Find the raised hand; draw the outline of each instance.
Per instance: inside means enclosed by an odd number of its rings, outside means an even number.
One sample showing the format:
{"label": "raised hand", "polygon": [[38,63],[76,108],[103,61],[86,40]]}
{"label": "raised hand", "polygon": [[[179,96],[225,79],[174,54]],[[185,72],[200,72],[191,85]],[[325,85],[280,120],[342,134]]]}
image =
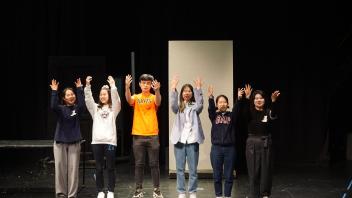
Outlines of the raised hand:
{"label": "raised hand", "polygon": [[194,81],[195,85],[197,89],[201,89],[203,83],[201,78],[199,77],[197,77]]}
{"label": "raised hand", "polygon": [[132,82],[132,76],[129,74],[128,74],[125,79],[125,86],[126,88],[130,88],[130,86]]}
{"label": "raised hand", "polygon": [[178,84],[179,80],[179,76],[177,75],[173,77],[171,81],[171,89],[174,90],[175,90]]}
{"label": "raised hand", "polygon": [[91,76],[87,76],[86,79],[86,86],[89,86],[91,81],[92,81],[92,77]]}
{"label": "raised hand", "polygon": [[52,79],[51,82],[50,86],[52,90],[53,90],[57,91],[58,89],[59,82],[58,82],[54,79]]}
{"label": "raised hand", "polygon": [[252,89],[250,85],[248,84],[246,84],[245,87],[244,92],[247,99],[249,99],[252,92]]}
{"label": "raised hand", "polygon": [[115,81],[113,77],[112,76],[108,76],[107,82],[109,83],[110,87],[116,86],[115,83]]}
{"label": "raised hand", "polygon": [[158,80],[153,80],[152,83],[151,87],[152,87],[154,91],[156,91],[160,90],[160,85],[161,87],[160,82],[156,81]]}
{"label": "raised hand", "polygon": [[213,96],[213,92],[214,90],[212,85],[209,85],[208,88],[208,97],[209,97]]}
{"label": "raised hand", "polygon": [[238,99],[241,99],[245,93],[245,88],[238,88],[238,94],[237,92]]}
{"label": "raised hand", "polygon": [[272,102],[275,102],[279,96],[280,94],[279,90],[274,91],[271,95],[271,98]]}
{"label": "raised hand", "polygon": [[76,84],[76,88],[78,88],[82,86],[81,80],[79,77],[77,80],[76,78],[75,86]]}

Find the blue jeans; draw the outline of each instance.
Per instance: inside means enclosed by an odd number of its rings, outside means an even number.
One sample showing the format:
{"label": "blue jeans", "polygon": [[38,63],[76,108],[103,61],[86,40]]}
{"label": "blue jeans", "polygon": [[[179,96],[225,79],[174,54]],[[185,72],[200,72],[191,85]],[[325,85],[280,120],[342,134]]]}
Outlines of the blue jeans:
{"label": "blue jeans", "polygon": [[188,190],[190,193],[198,191],[197,190],[197,169],[199,157],[199,144],[197,143],[189,144],[185,144],[178,142],[178,143],[174,145],[174,151],[176,163],[177,183],[177,191],[180,193],[184,193],[186,192],[185,185],[185,167],[186,159],[188,164],[189,172],[189,177]]}
{"label": "blue jeans", "polygon": [[225,197],[231,197],[231,193],[233,184],[233,173],[235,162],[235,147],[233,146],[228,146],[212,145],[211,150],[210,156],[211,158],[211,164],[213,169],[213,173],[214,183],[215,193],[217,197],[221,197],[223,195],[222,190],[222,182],[223,174],[225,179],[224,189],[224,193]]}

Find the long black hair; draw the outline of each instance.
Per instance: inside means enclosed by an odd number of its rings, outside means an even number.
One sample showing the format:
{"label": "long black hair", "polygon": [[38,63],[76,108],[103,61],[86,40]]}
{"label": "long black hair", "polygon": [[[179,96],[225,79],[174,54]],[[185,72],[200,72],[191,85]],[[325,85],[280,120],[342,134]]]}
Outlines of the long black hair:
{"label": "long black hair", "polygon": [[184,84],[181,89],[179,96],[179,108],[180,112],[183,112],[185,108],[185,105],[183,99],[182,94],[184,90],[184,89],[188,87],[190,89],[192,93],[192,97],[191,97],[189,102],[195,102],[194,92],[193,90],[193,86],[190,84]]}

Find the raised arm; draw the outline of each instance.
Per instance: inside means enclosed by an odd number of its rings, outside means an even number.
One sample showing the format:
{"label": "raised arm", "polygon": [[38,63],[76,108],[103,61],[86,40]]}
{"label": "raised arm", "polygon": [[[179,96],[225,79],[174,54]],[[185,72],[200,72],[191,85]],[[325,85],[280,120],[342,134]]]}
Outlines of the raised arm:
{"label": "raised arm", "polygon": [[78,78],[75,83],[77,92],[77,102],[78,110],[81,112],[83,112],[85,108],[85,102],[83,88],[81,81],[81,80],[82,79]]}
{"label": "raised arm", "polygon": [[152,83],[152,87],[155,93],[156,98],[155,99],[155,104],[156,106],[160,106],[161,102],[160,86],[162,86],[159,84],[161,83],[156,80],[155,79]]}
{"label": "raised arm", "polygon": [[111,92],[112,108],[114,112],[115,117],[117,116],[121,109],[121,102],[117,89],[114,79],[112,76],[108,76],[108,80],[107,80],[110,86],[111,90]]}
{"label": "raised arm", "polygon": [[214,100],[213,91],[213,86],[210,85],[208,88],[208,100],[209,104],[208,109],[209,118],[212,122],[215,119],[216,115],[216,108]]}
{"label": "raised arm", "polygon": [[58,112],[60,110],[59,105],[58,90],[59,82],[58,82],[54,79],[52,79],[51,82],[52,83],[48,86],[50,86],[52,91],[51,92],[51,101],[50,105],[51,109],[52,109],[56,112]]}
{"label": "raised arm", "polygon": [[[238,88],[237,93],[237,99],[234,104],[232,111],[232,115],[231,118],[233,121],[237,120],[240,115],[240,111],[241,105],[240,105],[243,101],[242,96],[243,98],[244,92],[244,88]],[[234,121],[233,123],[235,123]]]}
{"label": "raised arm", "polygon": [[[250,100],[249,100],[253,89],[252,88],[249,84],[246,84],[244,89],[240,89],[240,94],[238,102],[238,110],[241,115],[248,121],[250,118]],[[244,95],[243,93],[244,91]]]}
{"label": "raised arm", "polygon": [[196,103],[197,104],[195,109],[198,114],[200,114],[202,112],[203,108],[204,101],[203,96],[202,90],[201,88],[203,83],[200,77],[199,77],[193,82],[195,83],[195,87],[196,87],[194,91],[194,92]]}
{"label": "raised arm", "polygon": [[281,91],[278,90],[274,91],[271,95],[271,103],[270,112],[269,116],[271,120],[273,120],[277,119],[277,106],[276,102],[280,94],[280,92]]}
{"label": "raised arm", "polygon": [[179,106],[178,108],[178,103],[177,99],[178,93],[176,88],[178,84],[179,80],[179,77],[178,76],[174,76],[173,79],[172,78],[170,85],[171,83],[170,99],[171,109],[175,114],[178,112]]}
{"label": "raised arm", "polygon": [[125,79],[125,95],[126,99],[129,104],[129,105],[133,106],[134,104],[134,100],[131,95],[130,88],[130,86],[132,82],[132,76],[128,74]]}
{"label": "raised arm", "polygon": [[91,86],[92,77],[91,76],[87,76],[86,81],[86,85],[84,89],[85,99],[86,106],[88,110],[92,117],[93,117],[97,109],[96,108],[96,104],[92,95]]}

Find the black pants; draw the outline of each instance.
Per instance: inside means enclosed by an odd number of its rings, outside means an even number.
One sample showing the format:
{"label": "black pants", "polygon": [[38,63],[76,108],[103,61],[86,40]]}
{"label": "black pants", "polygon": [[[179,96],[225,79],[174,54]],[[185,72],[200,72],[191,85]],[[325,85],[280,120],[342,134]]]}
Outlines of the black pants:
{"label": "black pants", "polygon": [[153,182],[153,187],[157,189],[160,185],[159,155],[159,149],[160,145],[158,136],[133,136],[133,149],[135,160],[135,174],[136,188],[140,188],[139,189],[143,188],[144,169],[145,163],[145,159],[146,153],[148,153],[149,161],[149,165],[151,170],[151,174]]}
{"label": "black pants", "polygon": [[112,145],[104,144],[92,144],[92,148],[94,157],[96,162],[96,184],[97,190],[98,192],[102,192],[104,187],[104,179],[103,175],[104,167],[104,155],[106,159],[106,165],[108,177],[108,185],[107,187],[109,192],[114,192],[115,184],[115,162],[116,146]]}
{"label": "black pants", "polygon": [[270,196],[271,192],[272,182],[272,141],[270,136],[249,136],[246,143],[246,158],[249,178],[249,182],[250,198],[256,198],[264,196]]}

